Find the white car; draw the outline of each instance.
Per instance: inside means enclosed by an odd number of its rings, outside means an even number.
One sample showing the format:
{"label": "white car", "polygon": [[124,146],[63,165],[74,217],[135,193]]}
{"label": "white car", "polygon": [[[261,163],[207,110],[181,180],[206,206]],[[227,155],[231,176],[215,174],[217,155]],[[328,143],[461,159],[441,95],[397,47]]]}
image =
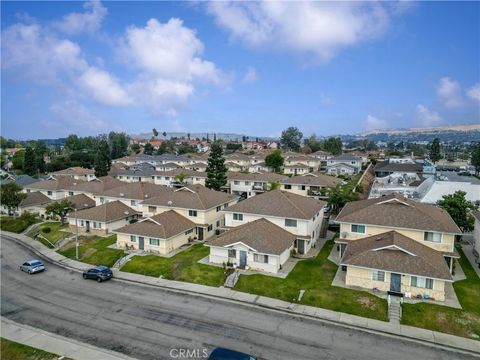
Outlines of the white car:
{"label": "white car", "polygon": [[27,274],[32,274],[44,271],[45,270],[45,266],[44,265],[41,261],[37,260],[31,260],[24,263],[20,266],[20,270],[29,273]]}

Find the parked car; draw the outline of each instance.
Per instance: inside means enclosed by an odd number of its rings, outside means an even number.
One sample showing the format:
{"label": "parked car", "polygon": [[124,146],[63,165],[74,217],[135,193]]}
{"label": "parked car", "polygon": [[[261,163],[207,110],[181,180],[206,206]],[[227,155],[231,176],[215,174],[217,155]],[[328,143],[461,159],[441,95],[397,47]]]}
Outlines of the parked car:
{"label": "parked car", "polygon": [[96,266],[84,272],[83,273],[83,278],[86,279],[93,279],[97,281],[97,282],[101,282],[112,278],[113,276],[111,269],[105,266]]}
{"label": "parked car", "polygon": [[257,360],[257,358],[251,355],[244,353],[236,351],[223,348],[215,348],[210,354],[208,360]]}
{"label": "parked car", "polygon": [[472,174],[468,171],[462,171],[457,174],[460,176],[472,176]]}
{"label": "parked car", "polygon": [[331,210],[331,206],[328,204],[324,206],[323,209],[324,214],[328,214]]}
{"label": "parked car", "polygon": [[24,263],[20,266],[20,270],[28,273],[29,274],[33,274],[44,271],[45,270],[45,266],[44,265],[41,261],[37,260],[31,260]]}

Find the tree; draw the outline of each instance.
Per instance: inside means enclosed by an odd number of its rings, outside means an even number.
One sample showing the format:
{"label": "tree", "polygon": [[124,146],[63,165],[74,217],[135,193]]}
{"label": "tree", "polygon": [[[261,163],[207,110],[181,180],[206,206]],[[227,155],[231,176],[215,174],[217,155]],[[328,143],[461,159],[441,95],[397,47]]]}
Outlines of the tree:
{"label": "tree", "polygon": [[328,201],[327,199],[328,204],[332,207],[332,213],[338,213],[340,209],[344,207],[346,203],[356,200],[357,196],[356,194],[347,189],[343,186],[341,184],[337,184],[337,185],[333,187],[329,187],[327,191],[328,195]]}
{"label": "tree", "polygon": [[114,159],[120,158],[126,156],[128,153],[129,136],[127,134],[123,133],[110,132],[108,136],[110,148],[111,148],[111,158]]}
{"label": "tree", "polygon": [[144,154],[148,155],[152,155],[154,151],[154,147],[150,143],[146,143],[144,147]]}
{"label": "tree", "polygon": [[441,149],[440,142],[439,138],[435,138],[432,143],[430,150],[429,155],[430,160],[435,164],[437,162],[441,159]]}
{"label": "tree", "polygon": [[46,206],[45,211],[48,214],[54,215],[60,217],[61,223],[63,225],[65,221],[65,218],[69,212],[73,211],[75,209],[75,205],[67,199],[63,199],[60,201],[54,202]]}
{"label": "tree", "polygon": [[23,150],[20,150],[16,151],[12,158],[12,162],[13,168],[19,170],[23,170],[24,162],[25,150],[21,149]]}
{"label": "tree", "polygon": [[334,155],[338,155],[342,154],[343,148],[343,144],[340,138],[338,137],[331,137],[329,138],[323,142],[323,149],[333,154]]}
{"label": "tree", "polygon": [[35,155],[33,148],[29,147],[27,147],[25,151],[25,153],[23,165],[23,172],[31,176],[37,174],[36,160]]}
{"label": "tree", "polygon": [[155,129],[157,128],[153,128],[152,133],[153,131],[153,136],[156,138],[158,135],[159,134],[157,130]]}
{"label": "tree", "polygon": [[189,132],[187,135],[188,140],[190,141],[191,139],[191,135]]}
{"label": "tree", "polygon": [[137,143],[135,143],[131,145],[131,149],[135,154],[139,154],[141,149],[139,144]]}
{"label": "tree", "polygon": [[196,147],[186,144],[182,144],[178,146],[177,151],[178,155],[180,155],[190,153],[196,153],[197,151]]}
{"label": "tree", "polygon": [[474,148],[471,155],[471,164],[474,166],[475,170],[475,175],[477,175],[477,177],[480,173],[480,143],[478,143]]}
{"label": "tree", "polygon": [[463,232],[469,232],[473,230],[474,226],[474,219],[470,212],[476,209],[476,206],[465,198],[466,192],[462,191],[457,191],[453,194],[445,195],[437,203],[440,207],[447,211],[452,218],[462,231]]}
{"label": "tree", "polygon": [[281,183],[277,181],[269,181],[267,184],[267,191],[272,191],[280,188],[281,187]]}
{"label": "tree", "polygon": [[99,142],[96,154],[94,164],[95,172],[95,176],[98,177],[107,176],[109,171],[110,171],[111,165],[110,149],[107,141],[104,139]]}
{"label": "tree", "polygon": [[164,138],[166,138],[167,134],[164,130],[164,132],[162,134]]}
{"label": "tree", "polygon": [[9,214],[13,213],[15,217],[15,210],[23,199],[27,197],[27,193],[22,193],[22,188],[13,182],[0,186],[0,196],[2,205],[6,206]]}
{"label": "tree", "polygon": [[282,155],[280,150],[274,150],[273,152],[265,157],[265,164],[267,167],[272,168],[274,172],[280,172],[280,170],[284,163],[284,159]]}
{"label": "tree", "polygon": [[316,152],[322,149],[322,145],[320,141],[319,142],[315,134],[312,134],[308,139],[306,143],[306,144],[310,149],[312,153]]}
{"label": "tree", "polygon": [[168,152],[168,148],[167,143],[166,141],[163,141],[160,145],[156,153],[157,155],[161,155]]}
{"label": "tree", "polygon": [[183,184],[185,179],[187,175],[186,174],[182,172],[182,173],[179,174],[175,176],[176,179],[182,184]]}
{"label": "tree", "polygon": [[283,131],[282,132],[280,140],[280,141],[282,148],[289,150],[295,151],[299,151],[300,149],[301,139],[302,141],[303,135],[302,133],[298,128],[294,127],[290,127]]}
{"label": "tree", "polygon": [[207,171],[206,187],[215,190],[219,191],[222,186],[226,185],[227,181],[227,175],[226,177],[227,168],[225,165],[225,159],[223,155],[223,150],[220,142],[214,142],[211,147],[210,153],[207,164],[206,173]]}

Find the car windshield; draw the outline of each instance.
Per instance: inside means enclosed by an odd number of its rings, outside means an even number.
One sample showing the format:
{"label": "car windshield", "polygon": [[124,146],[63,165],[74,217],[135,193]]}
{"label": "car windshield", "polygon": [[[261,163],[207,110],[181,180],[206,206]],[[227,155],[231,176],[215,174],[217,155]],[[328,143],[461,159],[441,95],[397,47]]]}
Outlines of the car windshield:
{"label": "car windshield", "polygon": [[44,265],[39,261],[34,261],[29,264],[32,266],[37,266]]}
{"label": "car windshield", "polygon": [[110,269],[108,268],[102,268],[104,269],[100,269],[101,272],[106,273],[110,272]]}

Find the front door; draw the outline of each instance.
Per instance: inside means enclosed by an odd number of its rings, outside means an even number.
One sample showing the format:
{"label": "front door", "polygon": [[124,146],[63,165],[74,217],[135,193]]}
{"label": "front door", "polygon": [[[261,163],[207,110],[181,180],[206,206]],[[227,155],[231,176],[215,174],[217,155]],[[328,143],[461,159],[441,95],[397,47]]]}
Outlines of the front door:
{"label": "front door", "polygon": [[204,238],[204,229],[200,227],[196,228],[198,229],[198,240],[203,240]]}
{"label": "front door", "polygon": [[90,232],[90,221],[86,221],[86,231],[87,233]]}
{"label": "front door", "polygon": [[144,250],[144,237],[139,237],[139,250]]}
{"label": "front door", "polygon": [[246,267],[247,259],[247,252],[245,251],[240,251],[239,254],[239,267],[243,269]]}
{"label": "front door", "polygon": [[304,254],[305,252],[305,240],[297,240],[297,249],[299,254]]}
{"label": "front door", "polygon": [[401,274],[391,273],[390,287],[390,291],[393,292],[400,293],[401,291]]}

